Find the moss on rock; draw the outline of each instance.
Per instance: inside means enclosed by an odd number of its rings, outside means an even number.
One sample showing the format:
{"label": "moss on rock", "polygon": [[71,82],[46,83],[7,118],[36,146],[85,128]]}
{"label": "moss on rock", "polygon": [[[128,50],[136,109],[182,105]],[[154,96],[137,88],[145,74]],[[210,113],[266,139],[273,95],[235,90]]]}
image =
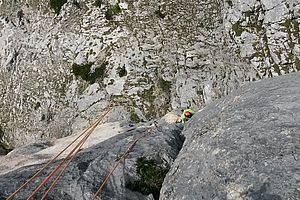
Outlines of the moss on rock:
{"label": "moss on rock", "polygon": [[136,172],[138,176],[138,179],[134,181],[127,184],[127,188],[131,189],[131,190],[140,192],[145,195],[147,195],[152,194],[155,200],[159,199],[160,188],[161,189],[163,181],[166,175],[170,168],[159,166],[157,161],[154,159],[143,157],[139,157],[141,158],[138,158],[135,165],[136,167]]}
{"label": "moss on rock", "polygon": [[95,0],[94,5],[95,6],[100,8],[102,4],[102,0]]}
{"label": "moss on rock", "polygon": [[101,80],[104,78],[106,71],[106,67],[107,63],[106,62],[102,64],[94,69],[94,71],[91,71],[91,68],[94,63],[89,63],[81,65],[79,65],[75,63],[72,66],[72,70],[73,74],[77,77],[79,76],[80,77],[91,84],[96,83],[94,82],[98,79],[102,79]]}
{"label": "moss on rock", "polygon": [[127,71],[125,67],[120,67],[120,69],[119,67],[117,71],[119,76],[119,77],[123,77],[127,75]]}
{"label": "moss on rock", "polygon": [[169,81],[167,81],[162,78],[161,78],[158,80],[158,84],[160,88],[161,88],[163,92],[170,93],[171,91],[171,82]]}
{"label": "moss on rock", "polygon": [[1,128],[0,126],[0,155],[3,154],[1,155],[5,154],[4,155],[8,153],[13,150],[13,146],[11,142],[9,140],[4,133],[4,132]]}
{"label": "moss on rock", "polygon": [[52,9],[54,10],[57,15],[60,13],[62,7],[66,2],[67,4],[67,0],[50,0],[49,4]]}
{"label": "moss on rock", "polygon": [[300,69],[300,62],[299,58],[296,57],[295,60],[295,66],[297,71],[299,71]]}
{"label": "moss on rock", "polygon": [[237,22],[236,23],[232,25],[232,29],[235,33],[236,36],[241,36],[242,32],[244,31],[243,27],[242,27],[240,22],[239,21]]}
{"label": "moss on rock", "polygon": [[142,122],[141,121],[141,120],[138,116],[135,111],[131,111],[130,114],[130,121],[136,123]]}
{"label": "moss on rock", "polygon": [[117,15],[121,13],[121,9],[119,5],[120,4],[116,4],[114,5],[109,7],[105,13],[105,18],[108,20],[112,20],[114,15]]}

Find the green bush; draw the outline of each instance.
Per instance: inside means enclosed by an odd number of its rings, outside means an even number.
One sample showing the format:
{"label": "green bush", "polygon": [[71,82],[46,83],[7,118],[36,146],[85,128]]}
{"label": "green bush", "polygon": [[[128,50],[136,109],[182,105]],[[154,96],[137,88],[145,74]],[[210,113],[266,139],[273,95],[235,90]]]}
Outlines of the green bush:
{"label": "green bush", "polygon": [[159,18],[164,19],[165,18],[165,14],[164,14],[159,10],[157,10],[154,12]]}
{"label": "green bush", "polygon": [[91,73],[91,68],[94,63],[89,63],[81,65],[79,65],[75,63],[72,66],[72,71],[75,76],[80,77],[84,80],[90,83],[91,84],[95,83],[96,79],[103,79],[106,72],[106,67],[107,63],[106,62],[101,65],[101,66],[94,68],[96,69],[92,72]]}
{"label": "green bush", "polygon": [[100,8],[102,4],[102,0],[95,0],[94,5],[95,6]]}
{"label": "green bush", "polygon": [[127,71],[125,67],[120,68],[122,67],[118,68],[118,73],[119,77],[123,77],[127,75]]}
{"label": "green bush", "polygon": [[74,0],[73,0],[72,4],[74,5],[79,9],[81,9],[80,3],[78,1]]}
{"label": "green bush", "polygon": [[232,25],[232,29],[235,33],[236,36],[241,36],[241,35],[244,31],[244,29],[241,24],[242,23],[238,21],[237,23],[236,21],[236,23]]}
{"label": "green bush", "polygon": [[67,0],[50,0],[50,6],[53,10],[54,8],[55,13],[58,15],[60,12],[62,7],[66,2],[67,4]]}
{"label": "green bush", "polygon": [[131,111],[130,114],[130,121],[136,123],[142,122],[141,121],[141,120],[136,113],[137,112]]}
{"label": "green bush", "polygon": [[9,139],[5,136],[4,131],[3,132],[0,126],[0,152],[2,151],[6,154],[7,154],[11,151],[13,150],[13,146]]}
{"label": "green bush", "polygon": [[116,4],[114,5],[109,7],[106,12],[105,14],[105,18],[108,20],[114,19],[112,18],[114,17],[112,16],[117,15],[121,13],[121,9],[119,5],[120,4]]}
{"label": "green bush", "polygon": [[159,199],[160,188],[161,189],[163,181],[169,169],[159,166],[156,160],[154,159],[149,159],[145,157],[141,157],[139,158],[138,158],[135,165],[136,165],[136,171],[139,178],[138,180],[131,182],[129,182],[126,187],[134,191],[137,191],[145,195],[147,195],[152,194],[155,200]]}
{"label": "green bush", "polygon": [[171,91],[171,82],[163,79],[164,78],[160,78],[158,81],[158,84],[160,88],[161,88],[163,92],[170,93]]}

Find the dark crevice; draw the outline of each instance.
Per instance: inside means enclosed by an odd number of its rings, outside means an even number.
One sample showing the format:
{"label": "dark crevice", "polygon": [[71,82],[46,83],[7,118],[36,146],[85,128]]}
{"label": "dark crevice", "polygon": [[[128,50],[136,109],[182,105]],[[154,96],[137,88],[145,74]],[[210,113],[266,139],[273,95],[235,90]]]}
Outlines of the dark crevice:
{"label": "dark crevice", "polygon": [[[135,164],[136,172],[138,179],[134,180],[130,179],[125,184],[127,188],[133,191],[139,192],[144,195],[148,195],[152,194],[155,200],[159,200],[160,195],[160,191],[162,187],[165,178],[167,174],[171,168],[172,163],[168,163],[164,158],[158,157],[146,157],[142,156],[137,159]],[[173,161],[175,160],[179,153],[182,148],[185,138],[182,133],[183,127],[182,125],[175,125],[176,127],[173,132],[173,136],[174,136],[171,140],[167,140],[167,144],[172,147],[175,151],[175,155],[173,155]],[[165,132],[158,127],[158,132]]]}

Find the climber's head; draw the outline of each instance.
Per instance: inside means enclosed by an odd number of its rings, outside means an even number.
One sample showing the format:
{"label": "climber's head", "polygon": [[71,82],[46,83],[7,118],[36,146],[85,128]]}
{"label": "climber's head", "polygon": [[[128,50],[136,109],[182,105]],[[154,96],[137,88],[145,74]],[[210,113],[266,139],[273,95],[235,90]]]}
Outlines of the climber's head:
{"label": "climber's head", "polygon": [[190,112],[188,111],[187,111],[184,113],[185,117],[190,118],[192,116]]}

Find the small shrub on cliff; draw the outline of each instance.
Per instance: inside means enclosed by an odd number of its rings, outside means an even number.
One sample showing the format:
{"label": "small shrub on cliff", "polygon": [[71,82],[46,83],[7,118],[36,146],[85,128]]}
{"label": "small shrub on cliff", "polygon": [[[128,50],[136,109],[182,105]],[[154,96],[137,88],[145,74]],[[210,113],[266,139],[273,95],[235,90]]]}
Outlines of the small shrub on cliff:
{"label": "small shrub on cliff", "polygon": [[94,5],[95,6],[100,8],[102,4],[102,0],[95,0]]}
{"label": "small shrub on cliff", "polygon": [[78,1],[74,0],[73,0],[72,4],[78,8],[79,9],[81,9],[80,3]]}
{"label": "small shrub on cliff", "polygon": [[96,67],[94,71],[91,71],[91,68],[94,63],[89,63],[81,65],[79,65],[75,63],[72,66],[72,71],[75,76],[80,77],[91,84],[96,83],[94,82],[98,79],[102,79],[104,76],[106,72],[106,67],[107,63],[105,61],[104,63],[97,67]]}
{"label": "small shrub on cliff", "polygon": [[154,12],[159,18],[164,19],[165,17],[165,16],[160,10],[157,10]]}
{"label": "small shrub on cliff", "polygon": [[117,69],[119,77],[123,77],[127,75],[127,71],[125,67],[120,68],[122,67],[118,68],[118,71]]}
{"label": "small shrub on cliff", "polygon": [[135,165],[136,165],[136,171],[139,178],[139,179],[132,182],[129,182],[127,185],[128,188],[134,191],[137,191],[145,195],[147,195],[152,194],[155,200],[159,199],[160,188],[161,189],[163,181],[169,169],[159,166],[156,160],[154,159],[149,159],[145,157],[141,157],[139,158],[138,158]]}
{"label": "small shrub on cliff", "polygon": [[11,151],[13,150],[13,146],[12,144],[6,136],[5,137],[4,131],[1,130],[1,126],[0,129],[0,155],[3,154],[7,154]]}
{"label": "small shrub on cliff", "polygon": [[66,2],[67,4],[67,0],[50,0],[50,1],[49,3],[51,8],[54,9],[55,13],[58,15],[60,12],[62,7]]}
{"label": "small shrub on cliff", "polygon": [[130,114],[130,121],[136,123],[137,123],[141,122],[141,120],[135,112],[136,111],[131,111]]}
{"label": "small shrub on cliff", "polygon": [[167,81],[162,78],[161,78],[158,80],[158,84],[160,88],[161,88],[163,92],[170,93],[171,91],[171,82],[169,81]]}
{"label": "small shrub on cliff", "polygon": [[105,14],[105,18],[108,20],[114,19],[113,18],[113,16],[121,13],[121,9],[119,5],[120,4],[116,4],[108,8]]}

